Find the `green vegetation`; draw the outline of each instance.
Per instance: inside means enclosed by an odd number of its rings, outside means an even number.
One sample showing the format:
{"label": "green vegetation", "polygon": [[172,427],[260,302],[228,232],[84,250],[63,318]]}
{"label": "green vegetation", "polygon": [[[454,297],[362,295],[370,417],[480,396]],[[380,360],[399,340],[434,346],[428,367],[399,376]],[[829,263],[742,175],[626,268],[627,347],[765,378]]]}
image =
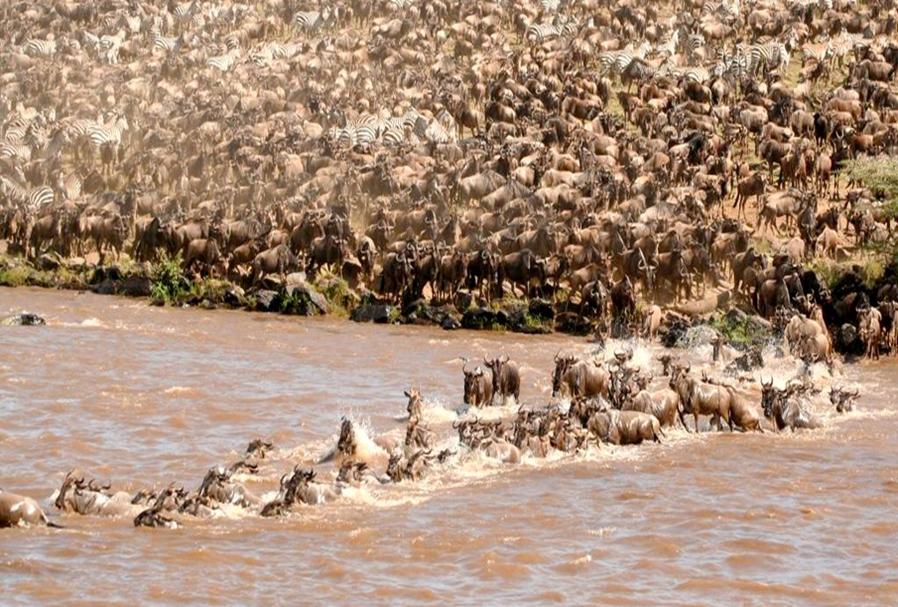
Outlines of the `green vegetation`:
{"label": "green vegetation", "polygon": [[197,300],[207,300],[214,303],[221,302],[224,298],[226,293],[231,287],[231,283],[223,280],[208,278],[195,282],[191,286],[188,295],[190,299]]}
{"label": "green vegetation", "polygon": [[883,201],[885,217],[893,218],[898,217],[898,158],[890,157],[866,157],[847,162],[843,171],[850,179],[861,183],[871,191],[875,197]]}
{"label": "green vegetation", "polygon": [[190,294],[192,286],[183,271],[180,254],[174,258],[164,254],[162,258],[153,266],[150,272],[151,288],[151,298],[154,303],[169,305],[180,303]]}
{"label": "green vegetation", "polygon": [[738,346],[762,346],[770,340],[772,335],[764,326],[749,317],[741,319],[726,315],[715,317],[709,325],[726,338],[729,343]]}
{"label": "green vegetation", "polygon": [[322,293],[330,306],[332,314],[341,317],[348,317],[350,311],[360,303],[360,298],[349,286],[347,282],[341,277],[329,273],[323,274],[315,281],[314,286],[318,291]]}

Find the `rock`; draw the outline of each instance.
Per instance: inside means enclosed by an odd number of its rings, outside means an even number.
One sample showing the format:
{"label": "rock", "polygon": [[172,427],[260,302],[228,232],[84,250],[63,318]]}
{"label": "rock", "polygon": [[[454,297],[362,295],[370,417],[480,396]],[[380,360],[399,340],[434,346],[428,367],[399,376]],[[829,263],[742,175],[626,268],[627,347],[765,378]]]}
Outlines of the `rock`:
{"label": "rock", "polygon": [[863,351],[863,346],[860,341],[858,331],[856,327],[849,323],[845,323],[838,330],[836,343],[839,350],[843,352],[852,352]]}
{"label": "rock", "polygon": [[37,314],[29,312],[21,312],[21,313],[8,317],[0,323],[5,326],[38,326],[45,325],[46,321]]}
{"label": "rock", "polygon": [[673,317],[669,316],[662,338],[662,344],[668,348],[673,348],[678,346],[685,337],[690,326],[689,322],[685,319],[679,316]]}
{"label": "rock", "polygon": [[474,298],[472,294],[464,290],[460,290],[456,295],[454,303],[457,310],[467,310],[474,305]]}
{"label": "rock", "polygon": [[90,290],[95,293],[103,295],[122,295],[132,297],[147,297],[150,295],[152,286],[149,278],[138,276],[127,276],[129,277],[116,279],[109,277],[104,278],[100,283],[92,283]]}
{"label": "rock", "polygon": [[149,278],[141,276],[130,276],[118,282],[115,293],[131,297],[147,297],[150,295],[152,286]]}
{"label": "rock", "polygon": [[589,320],[574,312],[564,312],[557,315],[554,320],[555,328],[556,331],[574,335],[587,335],[591,333],[593,329]]}
{"label": "rock", "polygon": [[463,327],[460,321],[452,316],[446,315],[440,324],[441,328],[445,330],[457,330]]}
{"label": "rock", "polygon": [[380,324],[385,324],[392,321],[395,314],[395,307],[387,304],[364,304],[357,307],[351,314],[351,320],[358,322],[372,322]]}
{"label": "rock", "polygon": [[549,321],[555,318],[555,311],[551,302],[543,299],[533,299],[529,301],[528,311],[531,316],[542,321]]}
{"label": "rock", "polygon": [[121,270],[116,266],[96,266],[89,282],[90,285],[99,284],[108,281],[120,281],[123,277]]}
{"label": "rock", "polygon": [[466,311],[462,317],[461,324],[464,328],[478,330],[496,327],[506,327],[509,316],[503,311],[496,312],[488,308],[474,308]]}
{"label": "rock", "polygon": [[54,271],[59,268],[61,264],[59,259],[56,255],[44,254],[38,258],[35,265],[41,270],[46,271]]}
{"label": "rock", "polygon": [[226,291],[223,297],[224,304],[231,307],[242,307],[246,306],[247,302],[244,290],[238,286],[233,286]]}
{"label": "rock", "polygon": [[325,297],[319,292],[309,283],[303,279],[299,278],[294,278],[302,273],[288,275],[287,280],[286,293],[289,297],[306,302],[302,310],[297,310],[298,313],[306,315],[323,314],[330,314],[330,307]]}
{"label": "rock", "polygon": [[724,317],[728,323],[734,324],[739,323],[743,323],[748,319],[749,315],[740,309],[736,308],[733,308],[726,313]]}
{"label": "rock", "polygon": [[271,290],[264,289],[256,292],[255,296],[256,302],[256,310],[260,311],[269,312],[278,311],[280,304],[280,297],[278,293]]}

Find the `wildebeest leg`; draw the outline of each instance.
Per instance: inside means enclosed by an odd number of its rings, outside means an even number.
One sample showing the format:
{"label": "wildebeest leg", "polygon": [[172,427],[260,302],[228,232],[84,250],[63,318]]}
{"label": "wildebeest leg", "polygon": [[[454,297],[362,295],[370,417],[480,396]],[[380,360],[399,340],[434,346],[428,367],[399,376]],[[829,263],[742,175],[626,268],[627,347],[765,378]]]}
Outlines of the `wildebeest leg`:
{"label": "wildebeest leg", "polygon": [[699,415],[696,411],[694,414],[693,412],[694,418],[694,423],[695,433],[699,433]]}

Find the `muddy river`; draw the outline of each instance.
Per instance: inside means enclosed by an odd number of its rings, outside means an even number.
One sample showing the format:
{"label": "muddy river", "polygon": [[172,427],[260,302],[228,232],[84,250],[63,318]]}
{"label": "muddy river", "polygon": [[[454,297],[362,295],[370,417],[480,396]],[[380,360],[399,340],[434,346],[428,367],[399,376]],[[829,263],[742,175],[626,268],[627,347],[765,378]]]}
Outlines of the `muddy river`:
{"label": "muddy river", "polygon": [[[270,495],[294,464],[309,465],[334,445],[342,416],[351,416],[372,436],[402,432],[406,388],[419,386],[427,406],[427,420],[449,442],[462,397],[461,356],[507,353],[522,365],[522,404],[535,407],[549,402],[553,356],[560,350],[586,352],[595,347],[584,339],[444,331],[428,328],[361,325],[338,319],[301,319],[237,312],[152,308],[139,301],[47,290],[0,289],[0,316],[26,309],[45,316],[47,327],[0,327],[0,487],[35,497],[64,529],[0,530],[0,589],[4,605],[107,601],[125,604],[371,604],[790,605],[898,605],[898,369],[893,362],[847,366],[834,381],[817,369],[821,381],[862,387],[858,410],[838,417],[822,399],[817,405],[824,429],[791,434],[669,433],[662,445],[592,448],[584,454],[501,464],[476,455],[462,457],[421,481],[354,489],[332,504],[304,507],[289,517],[269,520],[237,509],[216,520],[191,520],[178,530],[134,529],[132,521],[59,514],[50,501],[68,469],[77,468],[127,491],[178,483],[196,489],[208,467],[236,460],[253,437],[269,438],[277,448],[247,486],[260,495]],[[771,353],[764,373],[785,380],[795,369],[794,362]],[[680,354],[696,363],[709,360],[710,347],[701,344]],[[650,367],[658,347],[635,344],[636,360]]]}

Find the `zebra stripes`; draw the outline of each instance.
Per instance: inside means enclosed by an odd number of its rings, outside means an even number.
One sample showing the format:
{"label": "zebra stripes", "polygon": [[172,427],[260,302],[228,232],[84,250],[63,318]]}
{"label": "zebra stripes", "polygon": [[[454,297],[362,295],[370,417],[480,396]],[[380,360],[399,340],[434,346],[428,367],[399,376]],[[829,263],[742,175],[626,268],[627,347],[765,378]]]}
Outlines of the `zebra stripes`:
{"label": "zebra stripes", "polygon": [[30,39],[23,45],[23,52],[28,55],[32,56],[51,57],[56,54],[57,48],[56,40],[48,40]]}
{"label": "zebra stripes", "polygon": [[214,68],[222,72],[228,72],[236,62],[240,55],[239,49],[234,49],[220,55],[209,58],[206,62],[207,66]]}
{"label": "zebra stripes", "polygon": [[[439,143],[453,141],[452,130],[455,121],[447,114],[441,118],[446,124],[446,127],[438,121],[429,121],[412,108],[401,117],[392,117],[385,109],[376,115],[365,113],[354,119],[348,120],[344,126],[331,128],[328,133],[328,138],[339,146],[351,148],[357,145],[369,145],[379,143],[389,147],[404,144],[408,139],[407,134],[410,130],[419,138],[426,138]],[[432,124],[438,125],[431,128]]]}
{"label": "zebra stripes", "polygon": [[296,44],[283,44],[275,42],[271,42],[261,47],[251,54],[251,61],[255,64],[261,66],[266,65],[272,61],[280,59],[288,60],[294,57],[300,49]]}
{"label": "zebra stripes", "polygon": [[540,44],[544,42],[560,38],[568,38],[574,36],[577,32],[577,27],[575,23],[571,21],[565,23],[561,23],[557,22],[547,23],[533,24],[528,27],[525,34],[525,39],[535,44]]}
{"label": "zebra stripes", "polygon": [[28,215],[34,215],[40,210],[54,201],[55,195],[52,189],[47,186],[41,186],[28,190],[23,186],[5,177],[0,176],[0,193],[6,196],[9,202],[23,209]]}
{"label": "zebra stripes", "polygon": [[119,118],[113,125],[109,126],[96,123],[90,124],[87,128],[87,135],[92,145],[100,147],[106,144],[110,144],[120,145],[123,133],[127,128],[127,123],[123,118]]}
{"label": "zebra stripes", "polygon": [[598,61],[600,65],[600,72],[603,76],[609,74],[618,75],[622,74],[635,60],[644,61],[647,51],[646,44],[644,44],[636,50],[607,51],[598,54]]}
{"label": "zebra stripes", "polygon": [[298,28],[306,30],[312,30],[320,28],[329,23],[331,16],[330,8],[326,8],[320,11],[300,11],[294,14],[293,19],[294,25]]}

